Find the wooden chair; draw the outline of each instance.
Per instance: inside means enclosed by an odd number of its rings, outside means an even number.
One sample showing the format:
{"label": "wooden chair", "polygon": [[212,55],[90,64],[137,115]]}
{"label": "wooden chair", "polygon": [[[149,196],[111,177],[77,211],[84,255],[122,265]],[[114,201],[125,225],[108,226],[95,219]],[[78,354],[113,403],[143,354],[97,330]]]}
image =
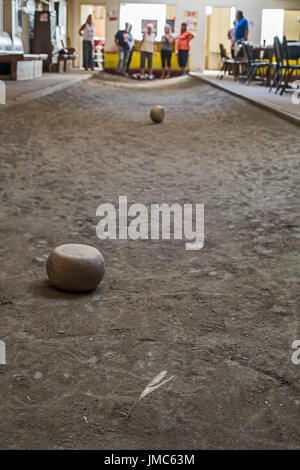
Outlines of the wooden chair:
{"label": "wooden chair", "polygon": [[70,72],[74,69],[75,65],[75,61],[78,56],[72,49],[70,50],[60,50],[58,54],[57,72],[60,73],[66,72]]}

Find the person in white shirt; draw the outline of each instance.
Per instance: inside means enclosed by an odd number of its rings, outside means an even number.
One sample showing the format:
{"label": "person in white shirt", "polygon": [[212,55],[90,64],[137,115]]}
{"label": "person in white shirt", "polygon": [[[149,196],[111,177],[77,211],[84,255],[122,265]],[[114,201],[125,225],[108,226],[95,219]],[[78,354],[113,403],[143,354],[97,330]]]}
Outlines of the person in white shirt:
{"label": "person in white shirt", "polygon": [[141,66],[140,64],[142,78],[145,74],[145,69],[146,61],[147,59],[147,64],[149,72],[149,78],[153,80],[153,73],[152,69],[153,63],[153,53],[157,54],[157,50],[155,42],[155,35],[153,31],[153,24],[148,24],[146,30],[143,35],[143,38],[140,45],[141,59]]}
{"label": "person in white shirt", "polygon": [[92,14],[87,17],[86,23],[81,26],[79,33],[83,38],[83,65],[86,72],[89,68],[94,71],[94,60],[93,56],[94,40],[95,27],[92,20]]}

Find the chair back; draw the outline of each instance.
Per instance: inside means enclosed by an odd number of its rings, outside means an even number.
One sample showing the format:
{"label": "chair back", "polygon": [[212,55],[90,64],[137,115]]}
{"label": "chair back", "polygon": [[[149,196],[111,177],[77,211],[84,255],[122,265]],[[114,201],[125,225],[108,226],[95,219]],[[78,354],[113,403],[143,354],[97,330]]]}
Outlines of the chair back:
{"label": "chair back", "polygon": [[282,49],[282,55],[283,61],[284,59],[289,67],[289,61],[290,57],[288,43],[285,35],[283,36]]}
{"label": "chair back", "polygon": [[282,46],[281,44],[278,36],[275,36],[274,41],[274,49],[277,65],[278,67],[282,67],[283,65],[283,61]]}
{"label": "chair back", "polygon": [[225,59],[227,58],[227,54],[223,44],[221,44],[219,45],[220,49],[220,53],[221,59]]}
{"label": "chair back", "polygon": [[243,49],[244,55],[248,63],[254,62],[254,58],[253,49],[249,44],[245,43],[243,45]]}
{"label": "chair back", "polygon": [[263,60],[272,61],[273,51],[273,49],[271,48],[266,48],[265,50],[264,48],[263,55]]}

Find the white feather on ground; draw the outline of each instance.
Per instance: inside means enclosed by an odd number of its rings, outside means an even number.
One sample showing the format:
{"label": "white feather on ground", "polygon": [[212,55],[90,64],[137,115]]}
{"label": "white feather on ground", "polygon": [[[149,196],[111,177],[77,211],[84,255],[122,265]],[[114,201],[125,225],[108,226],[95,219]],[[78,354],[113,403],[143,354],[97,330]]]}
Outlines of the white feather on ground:
{"label": "white feather on ground", "polygon": [[167,371],[162,371],[154,377],[151,381],[142,392],[139,397],[135,402],[132,407],[128,415],[130,418],[134,410],[140,401],[141,401],[151,393],[169,382],[175,377],[171,376],[170,378],[163,380],[166,376],[167,375]]}

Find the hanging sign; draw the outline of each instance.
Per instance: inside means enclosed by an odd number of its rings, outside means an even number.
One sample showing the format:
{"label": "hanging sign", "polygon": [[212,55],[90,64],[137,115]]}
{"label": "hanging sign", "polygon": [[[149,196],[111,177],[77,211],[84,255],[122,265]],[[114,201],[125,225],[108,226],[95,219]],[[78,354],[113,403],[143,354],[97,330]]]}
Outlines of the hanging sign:
{"label": "hanging sign", "polygon": [[118,17],[117,10],[113,10],[109,11],[109,21],[117,21]]}
{"label": "hanging sign", "polygon": [[186,20],[187,29],[191,31],[196,31],[198,26],[198,22],[196,21],[192,21],[188,20],[187,22]]}
{"label": "hanging sign", "polygon": [[194,19],[197,19],[199,16],[199,12],[197,11],[185,11],[184,13],[184,17],[187,18],[192,19],[190,20]]}

